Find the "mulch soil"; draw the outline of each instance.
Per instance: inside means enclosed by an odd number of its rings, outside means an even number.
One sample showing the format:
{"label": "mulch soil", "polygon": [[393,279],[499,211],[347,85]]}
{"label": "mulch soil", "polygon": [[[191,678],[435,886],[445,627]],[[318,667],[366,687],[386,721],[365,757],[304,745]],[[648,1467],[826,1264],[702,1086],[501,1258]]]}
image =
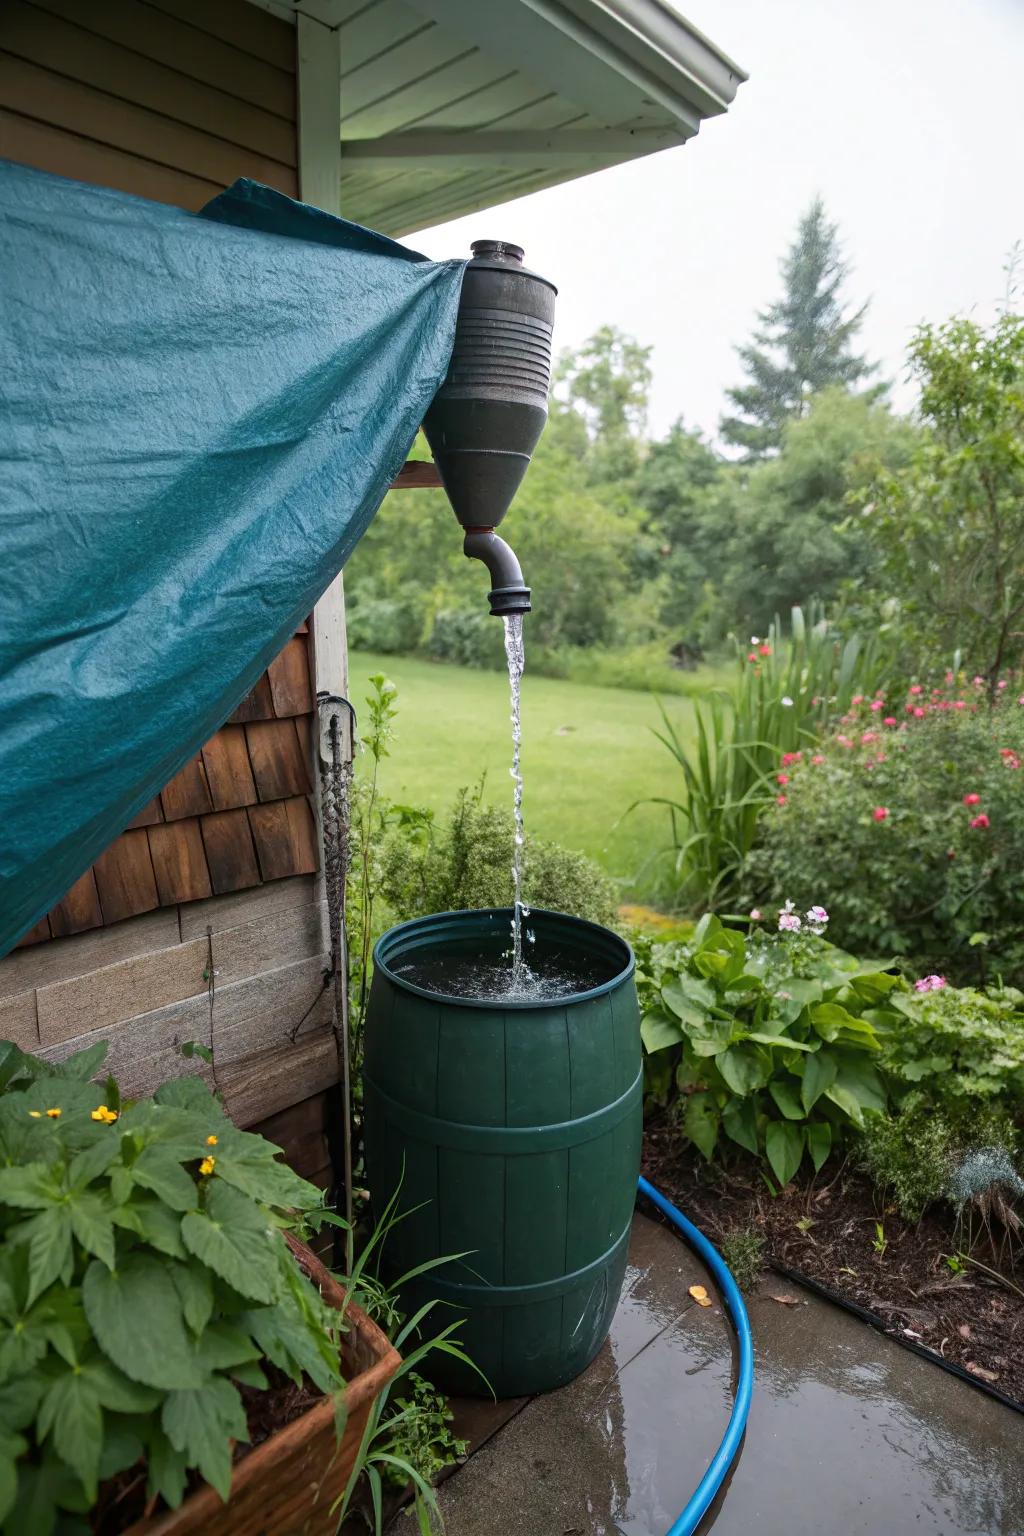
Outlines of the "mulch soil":
{"label": "mulch soil", "polygon": [[[993,1244],[983,1232],[971,1248],[972,1257],[1005,1277],[997,1280],[970,1263],[962,1274],[953,1274],[945,1258],[959,1250],[952,1219],[928,1212],[918,1224],[906,1223],[865,1178],[847,1164],[827,1164],[816,1177],[800,1173],[792,1184],[773,1197],[752,1161],[744,1161],[729,1169],[707,1164],[666,1120],[654,1120],[646,1129],[642,1172],[718,1246],[730,1232],[749,1230],[764,1237],[764,1262],[802,1275],[880,1318],[894,1338],[922,1346],[1024,1407],[1024,1297],[1014,1292],[1012,1284],[1024,1289],[1024,1259],[1018,1238],[1016,1271],[998,1229]],[[878,1222],[884,1230],[885,1252],[876,1251]]]}

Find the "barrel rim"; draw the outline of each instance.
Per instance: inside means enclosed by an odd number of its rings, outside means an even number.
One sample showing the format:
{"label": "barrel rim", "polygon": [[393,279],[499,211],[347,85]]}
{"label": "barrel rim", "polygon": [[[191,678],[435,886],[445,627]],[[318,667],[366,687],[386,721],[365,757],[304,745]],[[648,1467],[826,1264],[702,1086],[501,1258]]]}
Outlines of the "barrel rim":
{"label": "barrel rim", "polygon": [[633,977],[636,967],[635,955],[629,942],[611,929],[573,915],[535,907],[531,909],[530,920],[552,918],[611,940],[620,947],[626,958],[624,967],[608,980],[586,990],[552,998],[495,1001],[454,996],[421,987],[391,969],[383,951],[402,935],[449,918],[503,919],[511,923],[513,908],[493,908],[465,909],[423,915],[394,926],[385,932],[373,947],[374,972],[379,971],[395,986],[408,993],[425,999],[433,1003],[491,1012],[500,1011],[534,1012],[547,1009],[563,1008],[599,998],[612,992]]}

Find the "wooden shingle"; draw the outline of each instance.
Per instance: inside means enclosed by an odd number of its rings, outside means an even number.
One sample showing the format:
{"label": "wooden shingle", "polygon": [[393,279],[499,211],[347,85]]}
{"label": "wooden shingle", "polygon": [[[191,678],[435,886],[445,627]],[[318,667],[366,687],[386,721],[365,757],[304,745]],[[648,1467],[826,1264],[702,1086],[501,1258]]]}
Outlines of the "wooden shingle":
{"label": "wooden shingle", "polygon": [[130,829],[149,826],[162,822],[164,818],[159,796],[154,796],[137,814],[129,824]]}
{"label": "wooden shingle", "polygon": [[240,702],[229,718],[229,723],[241,724],[256,720],[274,719],[273,700],[268,675],[263,672],[253,688]]}
{"label": "wooden shingle", "polygon": [[160,796],[165,819],[169,822],[189,816],[198,816],[214,809],[206,777],[206,772],[201,752],[187,762],[162,790]]}
{"label": "wooden shingle", "polygon": [[267,671],[275,715],[280,719],[309,713],[313,705],[309,666],[309,654],[306,640],[300,637],[291,639],[270,665]]}
{"label": "wooden shingle", "polygon": [[248,818],[244,808],[216,812],[202,818],[200,823],[212,889],[217,896],[261,884],[260,872]]}
{"label": "wooden shingle", "polygon": [[293,721],[287,719],[251,723],[244,727],[259,801],[264,802],[282,799],[289,796],[308,793],[311,788],[307,761]]}
{"label": "wooden shingle", "polygon": [[203,746],[202,753],[212,806],[215,811],[224,811],[255,803],[258,798],[250,763],[244,728],[238,725],[225,725]]}
{"label": "wooden shingle", "polygon": [[104,921],[94,874],[91,867],[79,878],[62,899],[49,913],[50,931],[54,937],[63,937],[101,926]]}
{"label": "wooden shingle", "polygon": [[98,858],[93,867],[104,923],[109,924],[153,909],[160,905],[146,829],[124,831]]}
{"label": "wooden shingle", "polygon": [[148,837],[160,904],[165,906],[209,897],[213,892],[198,818],[192,817],[148,828]]}
{"label": "wooden shingle", "polygon": [[248,815],[253,834],[263,880],[272,880],[291,875],[315,872],[318,866],[314,825],[309,803],[305,797],[295,797],[248,808]]}

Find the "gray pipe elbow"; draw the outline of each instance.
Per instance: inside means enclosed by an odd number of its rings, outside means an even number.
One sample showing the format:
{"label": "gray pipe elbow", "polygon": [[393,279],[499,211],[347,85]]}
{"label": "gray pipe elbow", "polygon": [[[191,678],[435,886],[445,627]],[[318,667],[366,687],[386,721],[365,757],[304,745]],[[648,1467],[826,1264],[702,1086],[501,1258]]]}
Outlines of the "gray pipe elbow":
{"label": "gray pipe elbow", "polygon": [[467,530],[464,542],[464,552],[467,557],[482,560],[491,575],[492,587],[489,596],[491,613],[498,616],[529,612],[531,608],[531,591],[524,583],[520,563],[509,545],[490,528],[480,528]]}

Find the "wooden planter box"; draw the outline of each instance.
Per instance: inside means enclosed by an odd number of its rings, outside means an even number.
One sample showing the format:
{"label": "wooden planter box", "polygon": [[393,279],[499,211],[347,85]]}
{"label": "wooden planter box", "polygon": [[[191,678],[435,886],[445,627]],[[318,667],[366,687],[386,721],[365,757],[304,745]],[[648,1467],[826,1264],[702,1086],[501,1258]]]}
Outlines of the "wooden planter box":
{"label": "wooden planter box", "polygon": [[[225,1505],[213,1489],[205,1485],[187,1498],[177,1510],[158,1514],[133,1524],[124,1536],[336,1536],[339,1515],[330,1510],[342,1493],[350,1476],[374,1400],[398,1369],[402,1359],[383,1333],[357,1306],[349,1305],[346,1314],[349,1327],[342,1340],[342,1367],[347,1379],[345,1394],[347,1418],[340,1446],[336,1438],[334,1406],[330,1399],[322,1400],[245,1456],[234,1468],[229,1502]],[[342,1289],[308,1248],[287,1238],[299,1263],[328,1302],[340,1310],[345,1299]]]}

